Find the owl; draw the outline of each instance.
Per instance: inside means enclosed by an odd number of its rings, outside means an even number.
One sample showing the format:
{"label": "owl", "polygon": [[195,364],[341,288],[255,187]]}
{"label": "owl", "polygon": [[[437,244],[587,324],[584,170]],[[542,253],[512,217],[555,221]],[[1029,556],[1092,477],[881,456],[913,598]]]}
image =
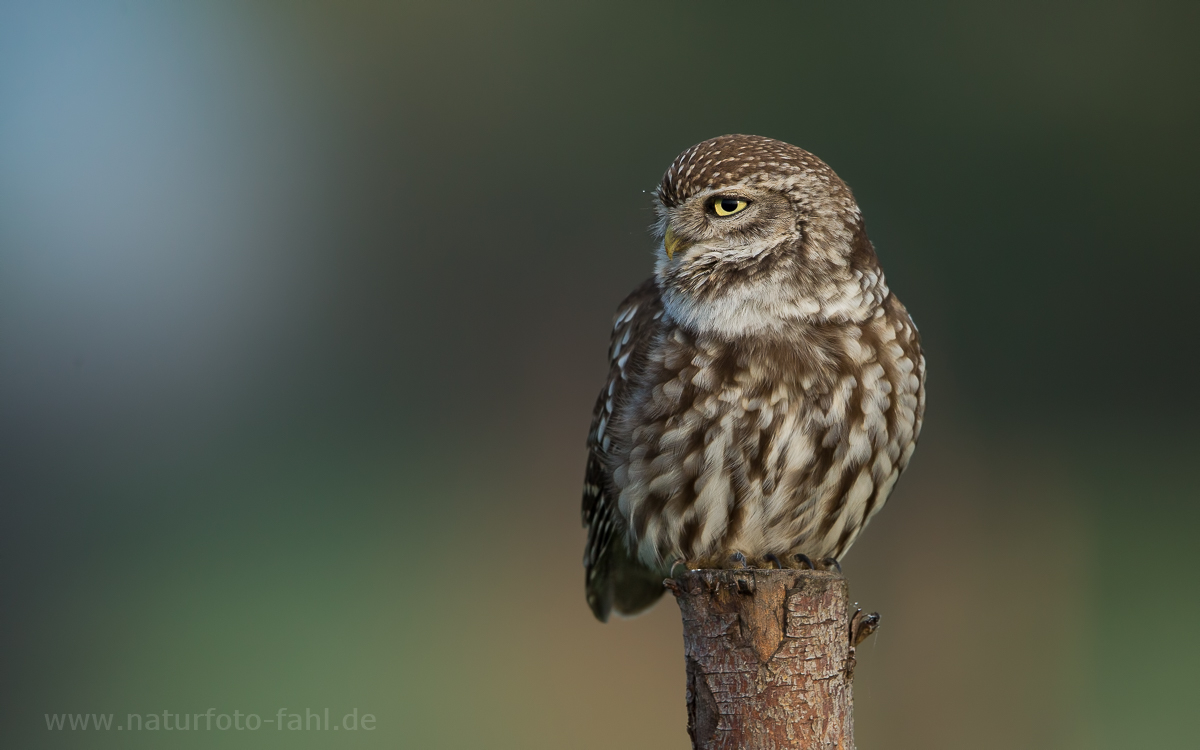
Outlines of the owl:
{"label": "owl", "polygon": [[612,325],[608,378],[597,400],[589,434],[583,505],[587,602],[602,622],[614,611],[630,616],[652,605],[664,591],[663,581],[677,564],[693,568],[834,566],[885,502],[914,451],[923,420],[925,364],[917,331],[905,308],[888,287],[851,190],[825,163],[805,150],[764,136],[728,135],[701,142],[675,158],[655,192],[657,250],[655,273],[620,304]]}

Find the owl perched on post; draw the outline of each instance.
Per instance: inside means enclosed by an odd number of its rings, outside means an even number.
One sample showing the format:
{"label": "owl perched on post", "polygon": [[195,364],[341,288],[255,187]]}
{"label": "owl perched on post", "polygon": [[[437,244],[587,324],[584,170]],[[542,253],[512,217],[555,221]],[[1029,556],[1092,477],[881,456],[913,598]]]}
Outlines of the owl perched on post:
{"label": "owl perched on post", "polygon": [[851,190],[824,162],[798,147],[760,136],[728,135],[702,142],[681,154],[667,170],[655,194],[660,244],[654,275],[627,297],[616,313],[611,339],[609,376],[593,411],[583,500],[583,520],[588,532],[585,560],[587,601],[598,618],[605,621],[611,611],[634,615],[659,598],[672,567],[798,566],[839,560],[887,498],[915,448],[923,417],[925,365],[915,325],[886,282]]}

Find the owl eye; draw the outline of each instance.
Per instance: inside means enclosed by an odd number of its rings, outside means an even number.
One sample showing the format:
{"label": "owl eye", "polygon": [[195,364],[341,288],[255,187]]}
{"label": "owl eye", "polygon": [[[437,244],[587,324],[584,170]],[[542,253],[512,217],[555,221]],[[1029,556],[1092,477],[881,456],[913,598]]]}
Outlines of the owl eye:
{"label": "owl eye", "polygon": [[741,212],[748,207],[749,202],[742,199],[730,197],[718,197],[714,199],[711,207],[714,213],[718,216],[725,217]]}

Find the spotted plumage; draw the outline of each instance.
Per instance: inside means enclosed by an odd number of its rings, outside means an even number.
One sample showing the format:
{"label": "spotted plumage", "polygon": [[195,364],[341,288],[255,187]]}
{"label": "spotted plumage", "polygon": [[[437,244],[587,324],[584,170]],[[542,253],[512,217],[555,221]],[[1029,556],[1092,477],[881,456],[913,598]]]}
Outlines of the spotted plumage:
{"label": "spotted plumage", "polygon": [[608,378],[594,408],[583,500],[588,600],[597,617],[638,612],[656,601],[673,564],[723,568],[737,551],[759,566],[769,559],[840,558],[884,502],[914,451],[924,409],[924,361],[915,325],[887,285],[851,191],[828,166],[804,150],[766,137],[731,135],[706,141],[681,154],[667,171],[655,196],[661,238],[655,274],[621,303],[613,323]]}

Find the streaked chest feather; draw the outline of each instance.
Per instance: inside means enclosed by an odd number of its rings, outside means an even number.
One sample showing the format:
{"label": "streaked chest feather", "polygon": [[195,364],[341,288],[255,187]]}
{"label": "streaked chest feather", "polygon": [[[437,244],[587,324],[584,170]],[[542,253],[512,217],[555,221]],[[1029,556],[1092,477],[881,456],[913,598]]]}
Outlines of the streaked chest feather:
{"label": "streaked chest feather", "polygon": [[920,425],[922,363],[911,322],[880,312],[865,323],[796,331],[789,339],[752,343],[706,340],[665,324],[633,365],[628,396],[615,405],[608,430],[614,444],[609,465],[622,516],[643,561],[658,566],[676,559],[699,560],[731,548],[757,554],[799,552],[821,557],[841,555],[872,513],[878,510],[909,457]]}

